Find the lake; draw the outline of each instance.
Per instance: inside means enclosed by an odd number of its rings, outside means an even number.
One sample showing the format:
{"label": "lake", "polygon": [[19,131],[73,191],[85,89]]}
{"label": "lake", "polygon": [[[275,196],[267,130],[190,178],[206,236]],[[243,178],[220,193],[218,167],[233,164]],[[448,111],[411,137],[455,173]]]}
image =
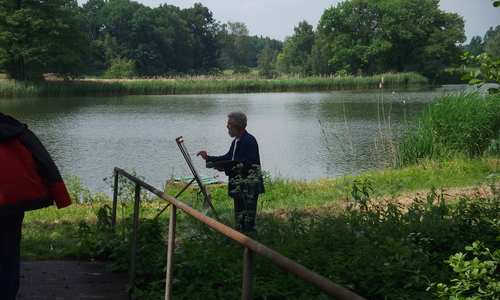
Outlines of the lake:
{"label": "lake", "polygon": [[203,160],[195,155],[198,150],[207,150],[210,155],[222,155],[228,151],[231,141],[226,129],[227,113],[234,110],[246,112],[248,119],[247,131],[255,136],[259,143],[262,168],[273,178],[277,177],[309,181],[330,177],[335,177],[388,167],[394,159],[394,143],[400,138],[406,124],[430,102],[437,97],[447,93],[455,93],[468,89],[468,85],[451,85],[435,87],[421,87],[375,90],[358,90],[310,92],[186,95],[48,98],[30,98],[0,99],[0,111],[16,118],[37,134],[51,154],[62,173],[79,177],[84,185],[92,192],[110,192],[112,188],[102,179],[112,176],[114,166],[129,172],[134,172],[154,187],[161,188],[168,178],[190,175],[188,167],[175,141],[181,135],[199,173],[227,180],[224,174],[205,167]]}

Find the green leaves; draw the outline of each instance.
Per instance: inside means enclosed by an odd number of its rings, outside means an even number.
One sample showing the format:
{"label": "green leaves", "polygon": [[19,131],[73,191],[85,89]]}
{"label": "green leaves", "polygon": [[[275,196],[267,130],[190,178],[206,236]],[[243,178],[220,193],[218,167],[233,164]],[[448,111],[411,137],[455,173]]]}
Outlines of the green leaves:
{"label": "green leaves", "polygon": [[432,73],[436,71],[433,63],[437,60],[445,61],[458,57],[459,53],[456,43],[465,41],[464,26],[464,20],[456,14],[445,13],[439,9],[438,1],[416,0],[418,1],[392,0],[379,0],[373,1],[359,0],[343,1],[335,8],[326,9],[321,18],[318,28],[321,38],[329,46],[330,65],[338,70],[348,64],[352,67],[350,72],[360,71],[364,75],[371,69],[381,68],[394,70],[401,72],[411,66],[421,66],[420,72]]}
{"label": "green leaves", "polygon": [[[469,85],[476,85],[480,87],[487,83],[493,83],[500,84],[500,57],[495,57],[491,54],[485,53],[475,56],[471,55],[470,57],[468,51],[461,56],[461,59],[465,62],[461,67],[462,71],[466,69],[466,64],[473,63],[480,66],[479,69],[463,75],[462,80],[469,80]],[[488,92],[492,94],[499,93],[500,91],[500,87],[489,87]]]}
{"label": "green leaves", "polygon": [[[441,283],[438,284],[434,283],[429,286],[436,288],[440,297],[449,297],[449,299],[468,299],[472,300],[487,299],[496,300],[500,299],[500,277],[496,269],[500,264],[500,248],[492,253],[489,249],[485,247],[483,242],[476,241],[470,246],[464,248],[475,256],[472,260],[467,260],[467,255],[463,253],[458,253],[452,256],[446,262],[452,267],[454,272],[458,275],[458,278],[452,280],[453,285],[449,285]],[[500,220],[491,221],[488,217],[486,220],[499,230]]]}
{"label": "green leaves", "polygon": [[83,52],[83,37],[79,30],[75,15],[73,0],[44,1],[21,1],[7,0],[0,2],[0,9],[3,13],[0,22],[0,69],[4,70],[10,78],[18,80],[43,80],[43,73],[53,73],[65,79],[75,78],[83,72],[83,62],[80,57]]}

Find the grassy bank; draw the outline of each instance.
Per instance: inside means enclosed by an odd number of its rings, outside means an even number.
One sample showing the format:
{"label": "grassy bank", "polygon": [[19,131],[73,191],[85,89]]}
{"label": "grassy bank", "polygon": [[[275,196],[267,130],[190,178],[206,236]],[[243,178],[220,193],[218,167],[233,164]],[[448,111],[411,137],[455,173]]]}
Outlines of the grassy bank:
{"label": "grassy bank", "polygon": [[340,76],[324,77],[286,77],[275,79],[264,79],[253,76],[241,77],[236,76],[198,77],[163,79],[109,80],[78,80],[73,82],[51,81],[39,84],[31,83],[22,83],[10,81],[0,81],[0,97],[4,98],[19,97],[44,97],[77,96],[131,95],[162,95],[185,94],[222,93],[278,92],[305,91],[336,90],[370,88],[378,88],[383,76],[384,87],[394,87],[424,85],[428,83],[427,78],[415,73],[406,73],[402,74],[384,74],[379,76],[367,77]]}

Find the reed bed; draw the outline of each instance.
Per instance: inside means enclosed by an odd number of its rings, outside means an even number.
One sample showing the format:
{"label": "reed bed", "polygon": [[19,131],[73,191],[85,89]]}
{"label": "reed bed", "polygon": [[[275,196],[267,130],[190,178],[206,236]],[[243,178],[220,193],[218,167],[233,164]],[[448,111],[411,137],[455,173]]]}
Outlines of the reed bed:
{"label": "reed bed", "polygon": [[468,92],[457,93],[435,99],[408,127],[405,137],[399,145],[398,163],[403,166],[414,165],[424,159],[433,160],[444,160],[454,157],[473,158],[485,155],[500,155],[500,94],[486,94],[480,90],[472,93]]}
{"label": "reed bed", "polygon": [[0,82],[0,98],[26,97],[90,96],[123,95],[163,95],[186,94],[221,93],[246,93],[269,92],[312,91],[376,88],[383,82],[383,87],[395,87],[421,85],[428,85],[428,79],[416,73],[405,73],[403,74],[386,74],[369,77],[345,76],[303,77],[282,77],[274,79],[268,79],[251,76],[242,77],[232,76],[209,76],[174,78],[139,79],[129,80],[80,80],[68,82],[53,80],[42,83],[27,83],[5,80]]}

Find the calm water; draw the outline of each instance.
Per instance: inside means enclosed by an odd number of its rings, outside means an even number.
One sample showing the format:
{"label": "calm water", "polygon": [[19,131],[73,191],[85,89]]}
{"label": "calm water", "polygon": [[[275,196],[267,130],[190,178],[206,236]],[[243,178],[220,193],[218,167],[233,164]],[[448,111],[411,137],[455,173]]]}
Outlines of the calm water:
{"label": "calm water", "polygon": [[79,177],[91,191],[110,192],[110,187],[102,180],[112,175],[114,166],[130,172],[134,171],[155,187],[161,188],[167,178],[191,174],[175,140],[181,135],[199,173],[206,175],[220,175],[220,179],[226,180],[225,174],[204,168],[204,160],[194,155],[199,150],[206,150],[212,155],[226,154],[231,141],[226,129],[227,113],[234,110],[244,111],[248,118],[248,130],[259,141],[262,168],[272,176],[310,181],[321,178],[353,174],[372,169],[384,167],[392,158],[386,139],[397,140],[402,132],[404,121],[410,119],[437,96],[467,89],[466,85],[401,89],[381,92],[377,90],[289,93],[144,96],[20,99],[0,99],[0,111],[13,116],[25,123],[36,133],[48,149],[62,172]]}

